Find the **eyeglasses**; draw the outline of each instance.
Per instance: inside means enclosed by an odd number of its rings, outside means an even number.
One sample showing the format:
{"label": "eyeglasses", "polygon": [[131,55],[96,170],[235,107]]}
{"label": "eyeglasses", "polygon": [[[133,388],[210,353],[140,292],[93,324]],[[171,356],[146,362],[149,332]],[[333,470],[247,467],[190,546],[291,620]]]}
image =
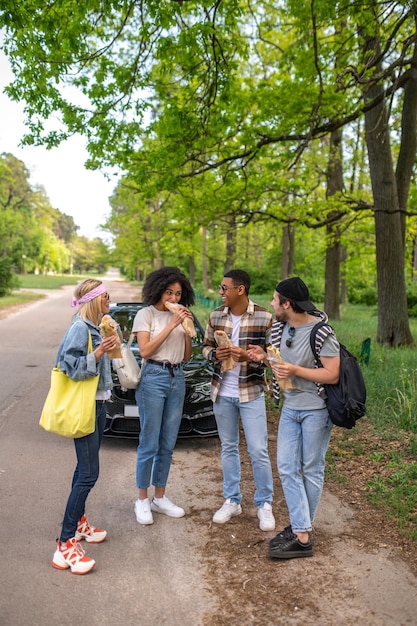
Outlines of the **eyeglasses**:
{"label": "eyeglasses", "polygon": [[238,286],[233,286],[219,285],[219,291],[220,289],[223,293],[229,290],[229,289],[238,288]]}
{"label": "eyeglasses", "polygon": [[291,347],[292,343],[295,333],[295,327],[290,327],[288,331],[289,337],[286,341],[286,345],[289,349]]}
{"label": "eyeglasses", "polygon": [[102,295],[102,299],[106,300],[107,301],[111,300],[110,299],[110,295],[107,293],[103,294]]}

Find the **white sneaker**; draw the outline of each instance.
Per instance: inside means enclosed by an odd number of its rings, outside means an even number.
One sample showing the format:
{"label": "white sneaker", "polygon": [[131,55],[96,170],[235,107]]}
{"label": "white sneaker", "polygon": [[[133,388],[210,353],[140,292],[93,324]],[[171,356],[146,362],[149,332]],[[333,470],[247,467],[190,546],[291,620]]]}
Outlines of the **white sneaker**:
{"label": "white sneaker", "polygon": [[144,525],[148,525],[153,524],[153,517],[151,512],[150,503],[148,498],[144,499],[137,499],[135,503],[135,511],[136,519],[138,523]]}
{"label": "white sneaker", "polygon": [[259,521],[259,528],[263,531],[271,531],[275,529],[275,519],[272,512],[272,508],[271,503],[265,502],[262,508],[258,508],[257,514]]}
{"label": "white sneaker", "polygon": [[68,539],[63,546],[59,540],[57,540],[57,547],[53,557],[52,563],[53,567],[63,570],[70,568],[71,573],[82,575],[87,573],[93,569],[95,565],[95,561],[85,555],[85,553],[78,540],[74,537],[69,539]]}
{"label": "white sneaker", "polygon": [[215,513],[212,519],[214,523],[221,524],[225,523],[233,517],[238,515],[242,513],[242,509],[240,504],[232,502],[230,498],[227,498],[221,508]]}
{"label": "white sneaker", "polygon": [[84,514],[79,521],[75,537],[79,541],[82,539],[89,543],[100,543],[106,539],[107,533],[106,531],[95,527],[90,524],[86,516]]}
{"label": "white sneaker", "polygon": [[164,495],[162,498],[154,498],[151,504],[151,510],[158,513],[164,514],[170,517],[179,518],[185,516],[185,510],[171,502],[168,497]]}

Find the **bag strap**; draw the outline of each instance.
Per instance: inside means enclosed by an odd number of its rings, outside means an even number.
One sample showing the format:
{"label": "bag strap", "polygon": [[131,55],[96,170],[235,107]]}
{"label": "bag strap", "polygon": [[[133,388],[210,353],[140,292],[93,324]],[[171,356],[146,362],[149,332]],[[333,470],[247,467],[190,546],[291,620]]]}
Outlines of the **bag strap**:
{"label": "bag strap", "polygon": [[325,325],[327,323],[320,321],[314,326],[310,334],[310,345],[313,355],[318,367],[322,366],[320,362],[319,352],[323,344],[323,338],[320,342],[319,350],[317,350],[316,342],[316,338],[319,328]]}
{"label": "bag strap", "polygon": [[[327,336],[334,333],[334,329],[327,321],[321,320],[312,328],[310,335],[310,345],[315,361],[315,367],[319,368],[323,367],[320,358],[321,349]],[[325,398],[325,386],[321,383],[316,382],[317,392],[320,397]]]}
{"label": "bag strap", "polygon": [[91,353],[93,350],[92,342],[92,338],[91,333],[85,321],[80,319],[81,320],[77,320],[73,325],[72,323],[72,327],[76,325],[75,324],[79,323],[83,323],[87,326],[88,338],[88,343],[87,354]]}
{"label": "bag strap", "polygon": [[[135,338],[135,333],[131,332],[128,341],[126,345],[129,350]],[[150,336],[151,335],[155,328],[155,324],[154,326],[155,320],[154,315],[152,309],[149,310],[151,310],[152,320],[150,332]]]}
{"label": "bag strap", "polygon": [[92,348],[92,339],[90,330],[88,328],[88,349],[87,353],[91,353],[93,351]]}

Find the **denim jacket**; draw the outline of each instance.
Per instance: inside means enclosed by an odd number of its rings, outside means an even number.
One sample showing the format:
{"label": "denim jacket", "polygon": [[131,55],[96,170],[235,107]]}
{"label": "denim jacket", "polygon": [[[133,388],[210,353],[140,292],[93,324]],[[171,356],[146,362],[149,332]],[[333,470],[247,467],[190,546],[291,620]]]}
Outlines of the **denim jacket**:
{"label": "denim jacket", "polygon": [[88,330],[90,331],[92,342],[92,351],[101,343],[101,337],[98,328],[89,320],[84,321],[79,315],[75,315],[62,340],[58,350],[55,366],[59,364],[60,370],[64,372],[73,380],[83,380],[99,374],[98,390],[109,390],[113,386],[111,374],[111,368],[110,359],[105,355],[96,363],[95,355],[92,352],[87,355],[88,345]]}

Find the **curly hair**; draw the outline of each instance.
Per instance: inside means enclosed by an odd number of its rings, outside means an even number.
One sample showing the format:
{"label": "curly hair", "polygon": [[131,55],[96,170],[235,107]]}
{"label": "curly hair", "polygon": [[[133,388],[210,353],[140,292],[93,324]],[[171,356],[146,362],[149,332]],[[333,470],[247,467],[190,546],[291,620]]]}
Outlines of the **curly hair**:
{"label": "curly hair", "polygon": [[142,294],[143,302],[147,305],[154,305],[159,302],[164,292],[169,286],[177,282],[181,285],[182,293],[180,303],[185,306],[193,305],[195,301],[193,289],[187,277],[181,271],[178,267],[172,266],[165,266],[150,273],[146,279],[143,287]]}

